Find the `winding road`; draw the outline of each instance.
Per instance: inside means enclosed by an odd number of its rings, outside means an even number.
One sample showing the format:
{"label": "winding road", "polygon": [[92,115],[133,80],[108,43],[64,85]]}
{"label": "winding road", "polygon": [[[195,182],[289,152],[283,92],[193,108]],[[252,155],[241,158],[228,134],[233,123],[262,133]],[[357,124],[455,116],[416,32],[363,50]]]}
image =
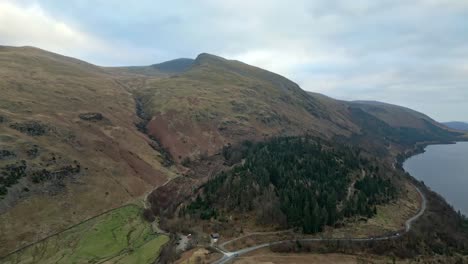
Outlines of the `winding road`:
{"label": "winding road", "polygon": [[328,242],[333,241],[353,241],[357,242],[370,241],[379,241],[395,239],[399,238],[410,231],[413,223],[421,217],[424,213],[426,209],[427,205],[427,200],[425,196],[421,190],[417,187],[413,185],[419,194],[422,200],[420,209],[418,213],[409,219],[405,223],[405,228],[404,232],[398,233],[391,235],[383,236],[379,237],[359,238],[309,238],[293,240],[284,240],[272,242],[261,244],[255,246],[249,247],[236,251],[231,252],[226,250],[223,246],[241,238],[233,239],[222,244],[221,247],[215,248],[222,253],[224,257],[213,263],[218,264],[224,264],[234,259],[234,258],[259,249],[288,242],[295,241],[305,242],[320,241]]}

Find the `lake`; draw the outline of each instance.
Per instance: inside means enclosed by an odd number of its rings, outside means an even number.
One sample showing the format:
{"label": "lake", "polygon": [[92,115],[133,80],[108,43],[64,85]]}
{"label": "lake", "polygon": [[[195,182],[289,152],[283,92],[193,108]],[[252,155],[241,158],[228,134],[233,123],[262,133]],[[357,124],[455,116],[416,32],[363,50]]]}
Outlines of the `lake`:
{"label": "lake", "polygon": [[449,145],[432,145],[427,147],[425,153],[414,156],[408,159],[404,164],[404,169],[418,180],[422,180],[430,188],[440,194],[457,210],[468,216],[468,142],[458,142],[460,143]]}

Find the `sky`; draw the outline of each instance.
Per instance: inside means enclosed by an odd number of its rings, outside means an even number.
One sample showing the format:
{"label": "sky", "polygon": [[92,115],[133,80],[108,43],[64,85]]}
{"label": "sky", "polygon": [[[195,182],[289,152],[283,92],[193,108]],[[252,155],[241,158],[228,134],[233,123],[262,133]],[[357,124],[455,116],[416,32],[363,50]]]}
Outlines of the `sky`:
{"label": "sky", "polygon": [[409,107],[425,113],[439,121],[468,121],[468,0],[331,0],[327,1],[303,0],[290,1],[268,0],[174,0],[170,1],[146,0],[135,1],[121,0],[0,0],[0,45],[33,46],[81,59],[101,66],[148,65],[180,57],[193,58],[204,51],[230,59],[236,59],[280,74],[296,82],[305,90],[322,93],[338,99],[349,100],[377,100]]}

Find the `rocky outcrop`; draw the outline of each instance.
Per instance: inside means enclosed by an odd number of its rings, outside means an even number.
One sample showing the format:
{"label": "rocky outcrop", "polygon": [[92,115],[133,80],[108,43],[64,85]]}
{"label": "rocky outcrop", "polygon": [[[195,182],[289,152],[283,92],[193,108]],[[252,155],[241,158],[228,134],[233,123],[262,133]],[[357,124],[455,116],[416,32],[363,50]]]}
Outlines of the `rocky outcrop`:
{"label": "rocky outcrop", "polygon": [[79,118],[86,121],[100,121],[104,119],[104,116],[100,113],[95,112],[91,112],[89,113],[85,113],[79,114]]}
{"label": "rocky outcrop", "polygon": [[29,158],[33,158],[37,157],[39,153],[39,149],[38,145],[34,145],[36,144],[33,145],[29,148],[26,150],[26,154],[27,154]]}
{"label": "rocky outcrop", "polygon": [[[75,176],[81,172],[81,165],[77,160],[72,164],[64,165],[59,167],[49,168],[44,167],[40,168],[36,166],[29,164],[24,160],[23,160],[0,167],[0,200],[8,193],[8,188],[20,183],[20,180],[25,177],[28,178],[27,182],[31,182],[35,184],[46,182],[53,184],[59,183],[59,185],[64,185],[63,182],[67,177]],[[28,186],[33,187],[33,186],[28,184]]]}
{"label": "rocky outcrop", "polygon": [[52,171],[50,170],[45,169],[34,171],[31,174],[31,179],[33,183],[38,183],[50,180],[63,180],[65,177],[75,175],[73,174],[78,174],[81,170],[81,166],[78,164],[74,165],[76,166],[70,165],[64,166]]}

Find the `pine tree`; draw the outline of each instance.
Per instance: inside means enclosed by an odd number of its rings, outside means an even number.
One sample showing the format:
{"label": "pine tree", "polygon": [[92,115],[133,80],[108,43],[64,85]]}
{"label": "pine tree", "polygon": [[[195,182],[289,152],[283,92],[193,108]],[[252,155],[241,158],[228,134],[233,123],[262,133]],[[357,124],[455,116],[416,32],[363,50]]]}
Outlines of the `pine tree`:
{"label": "pine tree", "polygon": [[313,225],[312,227],[313,222],[311,213],[311,209],[309,204],[308,201],[305,205],[304,210],[303,231],[305,234],[309,234],[313,232]]}
{"label": "pine tree", "polygon": [[321,219],[321,222],[320,227],[322,228],[328,224],[328,213],[325,207],[323,207],[322,206],[320,215]]}
{"label": "pine tree", "polygon": [[315,233],[319,232],[321,230],[320,225],[320,212],[319,207],[316,201],[314,200],[312,208],[313,208],[312,211],[312,232]]}

